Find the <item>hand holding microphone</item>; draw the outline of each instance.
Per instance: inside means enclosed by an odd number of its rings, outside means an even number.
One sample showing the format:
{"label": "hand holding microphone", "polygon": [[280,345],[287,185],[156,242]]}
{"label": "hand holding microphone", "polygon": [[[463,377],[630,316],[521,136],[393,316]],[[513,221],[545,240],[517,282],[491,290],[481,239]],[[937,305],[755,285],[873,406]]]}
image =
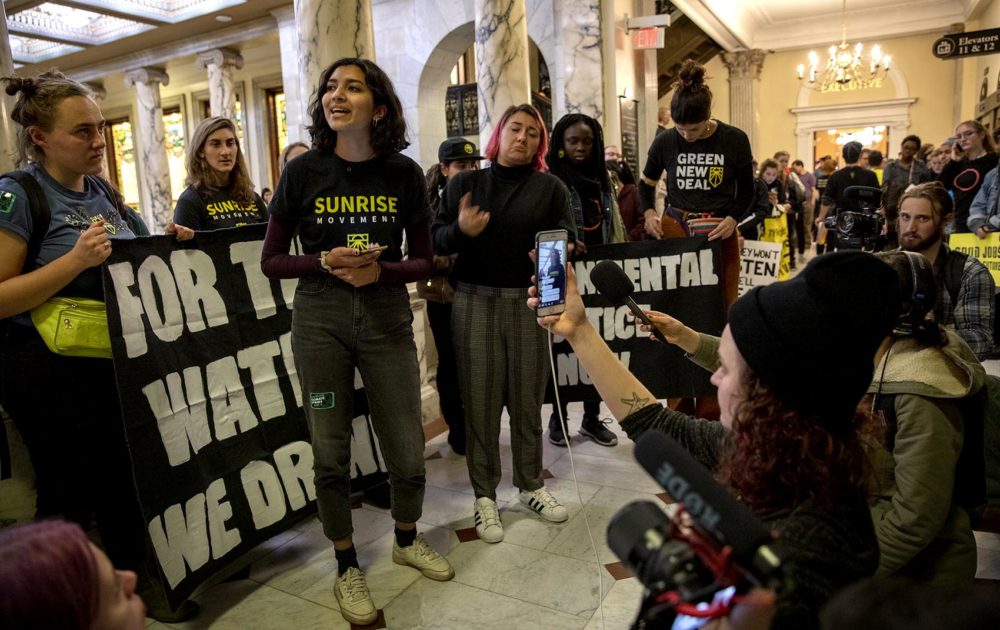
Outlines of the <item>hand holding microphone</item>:
{"label": "hand holding microphone", "polygon": [[641,322],[646,325],[655,337],[665,344],[672,344],[639,307],[631,297],[634,290],[632,282],[621,268],[611,260],[601,260],[594,268],[591,273],[590,279],[601,294],[616,306],[626,305]]}

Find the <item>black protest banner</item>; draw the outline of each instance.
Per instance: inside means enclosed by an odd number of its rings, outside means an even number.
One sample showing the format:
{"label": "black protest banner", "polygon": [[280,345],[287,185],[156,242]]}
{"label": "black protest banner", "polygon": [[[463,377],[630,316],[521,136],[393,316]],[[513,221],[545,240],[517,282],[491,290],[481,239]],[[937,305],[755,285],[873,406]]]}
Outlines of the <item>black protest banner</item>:
{"label": "black protest banner", "polygon": [[[632,281],[635,290],[631,297],[642,308],[665,312],[701,332],[719,335],[724,325],[723,295],[720,280],[721,270],[719,242],[709,243],[704,236],[617,244],[593,247],[573,261],[577,282],[589,319],[622,363],[658,398],[688,397],[713,392],[709,373],[688,360],[678,348],[650,340],[630,317],[627,306],[616,307],[598,293],[590,278],[590,273],[599,260],[610,259],[619,264]],[[599,396],[568,343],[563,341],[554,345],[560,400],[565,401],[598,400]]]}
{"label": "black protest banner", "polygon": [[[248,550],[315,511],[312,454],[291,347],[291,309],[296,281],[269,281],[259,269],[265,224],[197,234],[195,240],[181,243],[168,236],[117,242],[104,272],[109,325],[126,430],[141,507],[169,600],[175,605],[186,598],[200,583]],[[355,415],[354,473],[358,478],[384,469],[373,435],[364,428],[368,405],[363,392],[355,392]]]}

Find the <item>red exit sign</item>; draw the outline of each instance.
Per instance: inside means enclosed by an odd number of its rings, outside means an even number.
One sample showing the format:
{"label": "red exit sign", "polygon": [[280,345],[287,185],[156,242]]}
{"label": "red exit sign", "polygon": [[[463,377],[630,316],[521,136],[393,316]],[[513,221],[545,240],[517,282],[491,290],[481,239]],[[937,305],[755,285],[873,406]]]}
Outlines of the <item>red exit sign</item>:
{"label": "red exit sign", "polygon": [[660,27],[651,27],[649,28],[641,28],[634,31],[632,35],[632,43],[634,49],[658,49],[664,47],[665,33],[665,29]]}

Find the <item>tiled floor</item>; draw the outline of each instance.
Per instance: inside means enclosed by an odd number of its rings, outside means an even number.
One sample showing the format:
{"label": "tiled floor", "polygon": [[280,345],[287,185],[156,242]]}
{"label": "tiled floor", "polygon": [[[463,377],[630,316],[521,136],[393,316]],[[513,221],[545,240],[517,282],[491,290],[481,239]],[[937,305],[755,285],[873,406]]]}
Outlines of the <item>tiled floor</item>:
{"label": "tiled floor", "polygon": [[[661,505],[660,488],[632,459],[632,443],[618,430],[620,442],[615,448],[602,447],[575,434],[582,411],[579,405],[570,405],[570,422],[575,468],[580,488],[574,483],[569,452],[545,442],[544,465],[553,476],[545,483],[570,511],[570,521],[558,525],[541,521],[519,503],[516,490],[511,486],[509,432],[501,431],[504,475],[497,493],[506,534],[503,542],[491,546],[476,539],[461,544],[455,531],[472,527],[473,496],[463,459],[452,454],[442,434],[428,443],[426,451],[428,485],[420,528],[433,546],[448,557],[457,572],[453,581],[442,583],[423,578],[414,570],[391,563],[393,521],[386,511],[366,505],[353,510],[356,545],[376,606],[382,610],[384,623],[368,627],[445,629],[623,629],[631,626],[643,591],[635,577],[616,580],[604,565],[618,561],[605,543],[607,523],[618,509],[632,500],[649,500]],[[336,569],[332,545],[326,540],[316,518],[310,518],[247,555],[237,577],[204,589],[195,596],[203,611],[194,622],[169,626],[151,621],[149,628],[220,629],[347,629],[351,626],[341,618],[332,590]],[[1000,535],[978,533],[980,578],[1000,579]],[[597,561],[588,533],[588,524],[596,544]]]}

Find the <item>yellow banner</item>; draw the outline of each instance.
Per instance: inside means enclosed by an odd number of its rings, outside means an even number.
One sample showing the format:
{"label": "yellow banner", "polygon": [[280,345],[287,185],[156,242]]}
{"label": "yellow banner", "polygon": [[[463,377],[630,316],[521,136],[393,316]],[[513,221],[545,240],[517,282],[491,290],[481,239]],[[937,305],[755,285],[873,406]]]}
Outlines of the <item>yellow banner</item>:
{"label": "yellow banner", "polygon": [[780,266],[778,277],[779,280],[784,280],[788,278],[790,270],[791,254],[788,243],[789,235],[786,218],[783,214],[777,217],[767,217],[764,221],[764,232],[760,239],[762,241],[782,244],[782,250]]}
{"label": "yellow banner", "polygon": [[967,254],[976,258],[987,267],[996,283],[1000,284],[1000,232],[992,232],[987,234],[986,239],[980,239],[973,233],[959,233],[951,235],[948,243],[950,248]]}

